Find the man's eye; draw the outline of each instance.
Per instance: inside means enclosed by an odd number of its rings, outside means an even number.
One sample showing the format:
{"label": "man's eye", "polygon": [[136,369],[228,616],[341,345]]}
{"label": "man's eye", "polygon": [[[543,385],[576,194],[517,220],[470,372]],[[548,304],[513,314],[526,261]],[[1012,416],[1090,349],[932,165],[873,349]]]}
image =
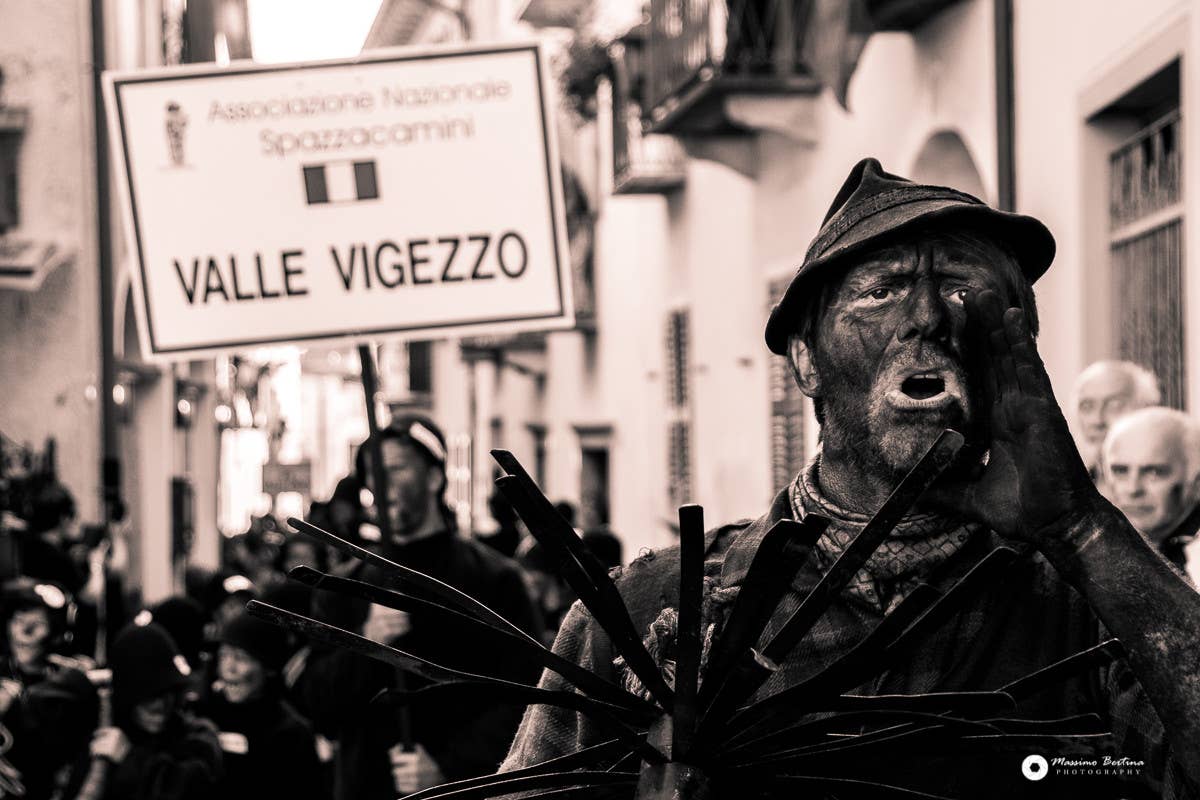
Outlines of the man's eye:
{"label": "man's eye", "polygon": [[948,286],[944,284],[942,288],[942,292],[946,300],[951,303],[958,305],[962,305],[969,290],[968,286]]}
{"label": "man's eye", "polygon": [[878,287],[867,292],[868,297],[874,300],[887,300],[893,293],[892,287]]}
{"label": "man's eye", "polygon": [[1110,472],[1115,476],[1125,476],[1128,472],[1128,468],[1123,465],[1110,465]]}

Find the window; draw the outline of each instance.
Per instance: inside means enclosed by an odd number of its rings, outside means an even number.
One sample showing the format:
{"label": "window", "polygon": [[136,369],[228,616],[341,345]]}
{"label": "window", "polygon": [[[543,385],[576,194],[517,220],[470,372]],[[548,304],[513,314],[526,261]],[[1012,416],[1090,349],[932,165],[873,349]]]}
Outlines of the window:
{"label": "window", "polygon": [[545,426],[539,424],[529,423],[526,427],[531,440],[533,456],[533,477],[540,487],[546,487],[547,441],[547,431]]}
{"label": "window", "polygon": [[692,474],[690,444],[690,408],[688,378],[689,315],[687,310],[678,310],[671,313],[668,318],[666,341],[666,365],[668,456],[668,480],[667,493],[670,506],[675,507],[689,502],[692,494]]}
{"label": "window", "polygon": [[409,391],[414,394],[428,394],[432,392],[432,341],[410,341],[406,343],[408,367],[408,381]]}
{"label": "window", "polygon": [[610,454],[612,435],[611,427],[605,426],[575,427],[579,440],[581,457],[579,526],[585,531],[606,530],[610,522]]}
{"label": "window", "polygon": [[[796,384],[787,357],[772,356],[768,366],[770,405],[770,441],[772,486],[778,489],[790,483],[805,465],[804,423],[805,417],[804,396]],[[768,311],[782,294],[791,280],[791,275],[772,281],[768,288]]]}
{"label": "window", "polygon": [[1159,377],[1164,403],[1180,409],[1183,405],[1185,386],[1183,292],[1183,208],[1181,162],[1181,118],[1177,107],[1149,122],[1111,154],[1109,162],[1109,241],[1113,286],[1113,309],[1120,357],[1149,367]]}

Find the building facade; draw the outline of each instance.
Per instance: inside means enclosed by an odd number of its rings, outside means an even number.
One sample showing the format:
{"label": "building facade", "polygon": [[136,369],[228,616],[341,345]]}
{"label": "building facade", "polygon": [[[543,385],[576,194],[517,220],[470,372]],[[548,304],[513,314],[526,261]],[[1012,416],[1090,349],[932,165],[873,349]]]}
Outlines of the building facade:
{"label": "building facade", "polygon": [[[131,303],[128,257],[113,187],[96,188],[108,173],[98,154],[104,152],[103,115],[97,92],[99,71],[250,56],[245,0],[95,1],[5,4],[0,32],[0,68],[5,76],[0,111],[5,198],[0,235],[0,274],[27,269],[30,279],[0,281],[0,371],[5,387],[0,426],[7,440],[39,447],[46,438],[55,439],[57,475],[75,495],[81,523],[113,522],[127,544],[129,582],[151,602],[181,589],[181,568],[189,561],[215,567],[220,552],[216,521],[218,438],[213,361],[160,366],[141,361]],[[17,146],[11,146],[10,120],[21,120]],[[106,371],[106,351],[113,367]]]}
{"label": "building facade", "polygon": [[[1041,350],[1060,399],[1068,403],[1073,378],[1090,360],[1125,356],[1158,370],[1170,403],[1189,409],[1197,391],[1200,328],[1186,316],[1200,285],[1187,258],[1195,169],[1181,155],[1192,136],[1184,120],[1197,82],[1183,66],[1200,30],[1197,2],[1114,2],[1098,7],[1080,0],[764,4],[739,0],[692,3],[656,0],[647,4],[595,3],[566,10],[533,1],[513,10],[509,25],[498,25],[492,4],[467,4],[464,14],[484,12],[501,34],[543,37],[579,62],[595,52],[562,44],[598,36],[610,63],[597,72],[593,114],[561,113],[564,162],[580,183],[590,222],[591,324],[584,329],[504,342],[436,342],[430,409],[467,443],[476,513],[491,476],[485,453],[493,445],[511,448],[540,475],[548,495],[580,504],[587,525],[605,522],[624,540],[627,555],[672,542],[674,507],[685,500],[702,503],[711,523],[758,514],[815,449],[819,432],[807,401],[794,389],[784,360],[768,354],[761,335],[770,304],[794,272],[851,165],[872,154],[888,169],[924,182],[948,184],[1044,220],[1059,241],[1057,263],[1036,287],[1042,314]],[[384,4],[368,47],[461,39],[469,22],[400,2]],[[596,34],[596,20],[625,20],[623,28]],[[840,42],[833,57],[821,43]]]}

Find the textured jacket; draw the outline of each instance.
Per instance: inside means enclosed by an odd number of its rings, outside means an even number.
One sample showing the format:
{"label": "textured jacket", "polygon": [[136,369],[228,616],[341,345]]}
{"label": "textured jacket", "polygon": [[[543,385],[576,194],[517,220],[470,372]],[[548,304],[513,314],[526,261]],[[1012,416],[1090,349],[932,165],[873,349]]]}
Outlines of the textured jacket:
{"label": "textured jacket", "polygon": [[[995,689],[1108,638],[1088,605],[1039,554],[1030,551],[1017,558],[1001,578],[982,588],[941,627],[927,632],[908,658],[849,693],[874,695]],[[1193,797],[1195,789],[1169,757],[1161,724],[1128,666],[1120,659],[1107,669],[1096,669],[1022,701],[1015,716],[1050,720],[1094,711],[1112,725],[1112,755],[1146,761],[1134,786],[1107,777],[1059,776],[1031,783],[1022,775],[1021,762],[1030,752],[1007,753],[974,758],[912,760],[899,768],[864,763],[854,777],[879,780],[952,797]],[[758,694],[760,698],[798,684],[844,654],[879,624],[881,615],[839,596]],[[707,536],[706,575],[711,581],[710,603],[731,605],[763,536],[775,522],[793,517],[786,489],[763,517],[711,531]],[[651,631],[646,641],[652,653],[666,650],[654,639],[663,633],[662,611],[677,605],[678,549],[673,548],[639,559],[619,573],[618,584],[638,630]],[[525,716],[502,769],[512,771],[608,739],[581,715],[548,706],[531,706]],[[630,684],[607,637],[578,602],[566,618],[555,643],[557,653],[621,684]],[[1005,544],[996,534],[982,529],[926,580],[929,585],[945,590],[996,547]],[[798,573],[769,628],[767,636],[822,577],[810,558]],[[540,684],[547,689],[571,688],[560,676],[546,671]]]}

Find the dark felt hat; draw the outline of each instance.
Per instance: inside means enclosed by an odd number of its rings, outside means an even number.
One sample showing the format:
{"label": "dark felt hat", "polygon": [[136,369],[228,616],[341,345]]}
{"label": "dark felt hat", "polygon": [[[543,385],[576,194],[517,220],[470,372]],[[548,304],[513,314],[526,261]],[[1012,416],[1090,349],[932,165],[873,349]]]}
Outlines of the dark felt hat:
{"label": "dark felt hat", "polygon": [[194,666],[199,663],[199,656],[204,644],[204,628],[206,617],[204,608],[196,601],[183,596],[172,596],[139,614],[138,618],[157,623],[165,629],[189,663]]}
{"label": "dark felt hat", "polygon": [[801,301],[819,286],[818,276],[829,273],[830,265],[846,266],[846,257],[859,253],[906,229],[943,225],[948,229],[967,229],[990,236],[1013,252],[1024,275],[1032,284],[1049,268],[1055,254],[1055,241],[1047,228],[1035,218],[992,208],[976,197],[947,187],[918,184],[884,171],[878,159],[868,158],[856,164],[834,200],[799,269],[770,315],[764,335],[769,349],[779,355],[786,354],[788,336],[796,330]]}
{"label": "dark felt hat", "polygon": [[181,690],[189,684],[190,667],[165,628],[154,622],[139,624],[135,621],[123,629],[116,637],[109,650],[109,664],[112,670],[114,706],[125,709],[168,692]]}
{"label": "dark felt hat", "polygon": [[267,670],[280,671],[291,654],[286,629],[251,616],[245,612],[241,612],[224,626],[220,638],[220,642],[243,650],[261,663]]}

